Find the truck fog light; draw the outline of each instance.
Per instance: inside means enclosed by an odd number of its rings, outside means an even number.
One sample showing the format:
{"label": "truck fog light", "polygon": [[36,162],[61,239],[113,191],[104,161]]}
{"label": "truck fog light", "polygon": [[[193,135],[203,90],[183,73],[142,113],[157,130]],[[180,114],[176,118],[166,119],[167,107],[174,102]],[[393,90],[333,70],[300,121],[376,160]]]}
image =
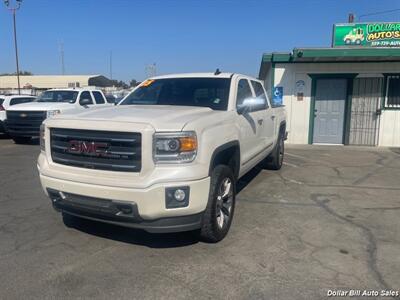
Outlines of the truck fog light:
{"label": "truck fog light", "polygon": [[184,191],[181,189],[177,189],[176,191],[175,189],[174,196],[177,201],[182,201],[184,200],[186,195]]}
{"label": "truck fog light", "polygon": [[165,191],[165,195],[166,207],[167,209],[171,208],[175,208],[186,207],[189,205],[189,197],[190,189],[187,185],[182,187],[174,187],[166,188]]}

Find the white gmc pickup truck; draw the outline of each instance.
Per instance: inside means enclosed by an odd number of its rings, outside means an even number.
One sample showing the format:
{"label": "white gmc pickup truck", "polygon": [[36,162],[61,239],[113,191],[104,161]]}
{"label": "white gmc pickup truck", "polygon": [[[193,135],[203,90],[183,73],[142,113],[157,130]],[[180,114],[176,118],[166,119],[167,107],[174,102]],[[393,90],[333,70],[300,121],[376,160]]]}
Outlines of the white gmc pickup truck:
{"label": "white gmc pickup truck", "polygon": [[28,142],[34,137],[39,137],[40,130],[40,126],[45,119],[69,110],[75,110],[79,108],[82,110],[89,107],[94,107],[109,106],[102,91],[84,88],[78,89],[71,89],[53,89],[45,91],[33,102],[16,105],[9,108],[6,113],[7,119],[5,122],[8,133],[16,143],[24,143]]}
{"label": "white gmc pickup truck", "polygon": [[38,159],[38,168],[43,189],[50,198],[55,209],[62,212],[65,223],[79,217],[125,226],[144,229],[149,232],[171,232],[197,230],[204,241],[217,242],[225,237],[231,225],[235,207],[236,181],[260,162],[273,169],[280,169],[282,165],[286,132],[285,112],[283,107],[272,107],[261,81],[244,75],[217,72],[161,76],[146,80],[122,100],[118,106],[101,108],[75,113],[58,115],[45,121],[41,129],[41,153]]}

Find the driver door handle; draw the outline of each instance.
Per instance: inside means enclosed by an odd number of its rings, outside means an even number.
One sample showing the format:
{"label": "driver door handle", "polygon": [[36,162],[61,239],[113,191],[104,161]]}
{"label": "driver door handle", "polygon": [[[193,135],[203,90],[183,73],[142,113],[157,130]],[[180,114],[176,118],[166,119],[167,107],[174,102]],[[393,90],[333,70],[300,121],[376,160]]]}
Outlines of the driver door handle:
{"label": "driver door handle", "polygon": [[263,119],[258,119],[258,124],[261,126],[263,123]]}

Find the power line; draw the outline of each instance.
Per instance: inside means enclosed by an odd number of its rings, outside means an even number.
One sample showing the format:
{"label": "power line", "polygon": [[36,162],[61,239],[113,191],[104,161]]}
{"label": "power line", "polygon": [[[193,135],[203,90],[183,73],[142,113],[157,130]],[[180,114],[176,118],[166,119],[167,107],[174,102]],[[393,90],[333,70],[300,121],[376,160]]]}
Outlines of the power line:
{"label": "power line", "polygon": [[358,19],[359,20],[363,17],[378,15],[390,13],[400,11],[400,8],[396,9],[388,10],[384,11],[376,12],[365,14],[359,16]]}

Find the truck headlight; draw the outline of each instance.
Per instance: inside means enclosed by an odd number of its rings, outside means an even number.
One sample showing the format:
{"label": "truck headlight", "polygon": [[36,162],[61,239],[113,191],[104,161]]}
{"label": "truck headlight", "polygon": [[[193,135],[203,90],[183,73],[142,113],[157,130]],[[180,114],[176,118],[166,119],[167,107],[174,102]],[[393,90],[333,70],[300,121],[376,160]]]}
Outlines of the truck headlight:
{"label": "truck headlight", "polygon": [[54,116],[60,113],[60,110],[49,110],[51,111],[47,111],[47,116],[45,117],[49,118]]}
{"label": "truck headlight", "polygon": [[40,129],[40,150],[44,152],[45,152],[45,125],[43,124],[41,124]]}
{"label": "truck headlight", "polygon": [[153,158],[155,163],[186,163],[191,162],[195,159],[197,152],[197,138],[195,132],[191,131],[186,132],[166,133],[155,133],[153,137]]}

